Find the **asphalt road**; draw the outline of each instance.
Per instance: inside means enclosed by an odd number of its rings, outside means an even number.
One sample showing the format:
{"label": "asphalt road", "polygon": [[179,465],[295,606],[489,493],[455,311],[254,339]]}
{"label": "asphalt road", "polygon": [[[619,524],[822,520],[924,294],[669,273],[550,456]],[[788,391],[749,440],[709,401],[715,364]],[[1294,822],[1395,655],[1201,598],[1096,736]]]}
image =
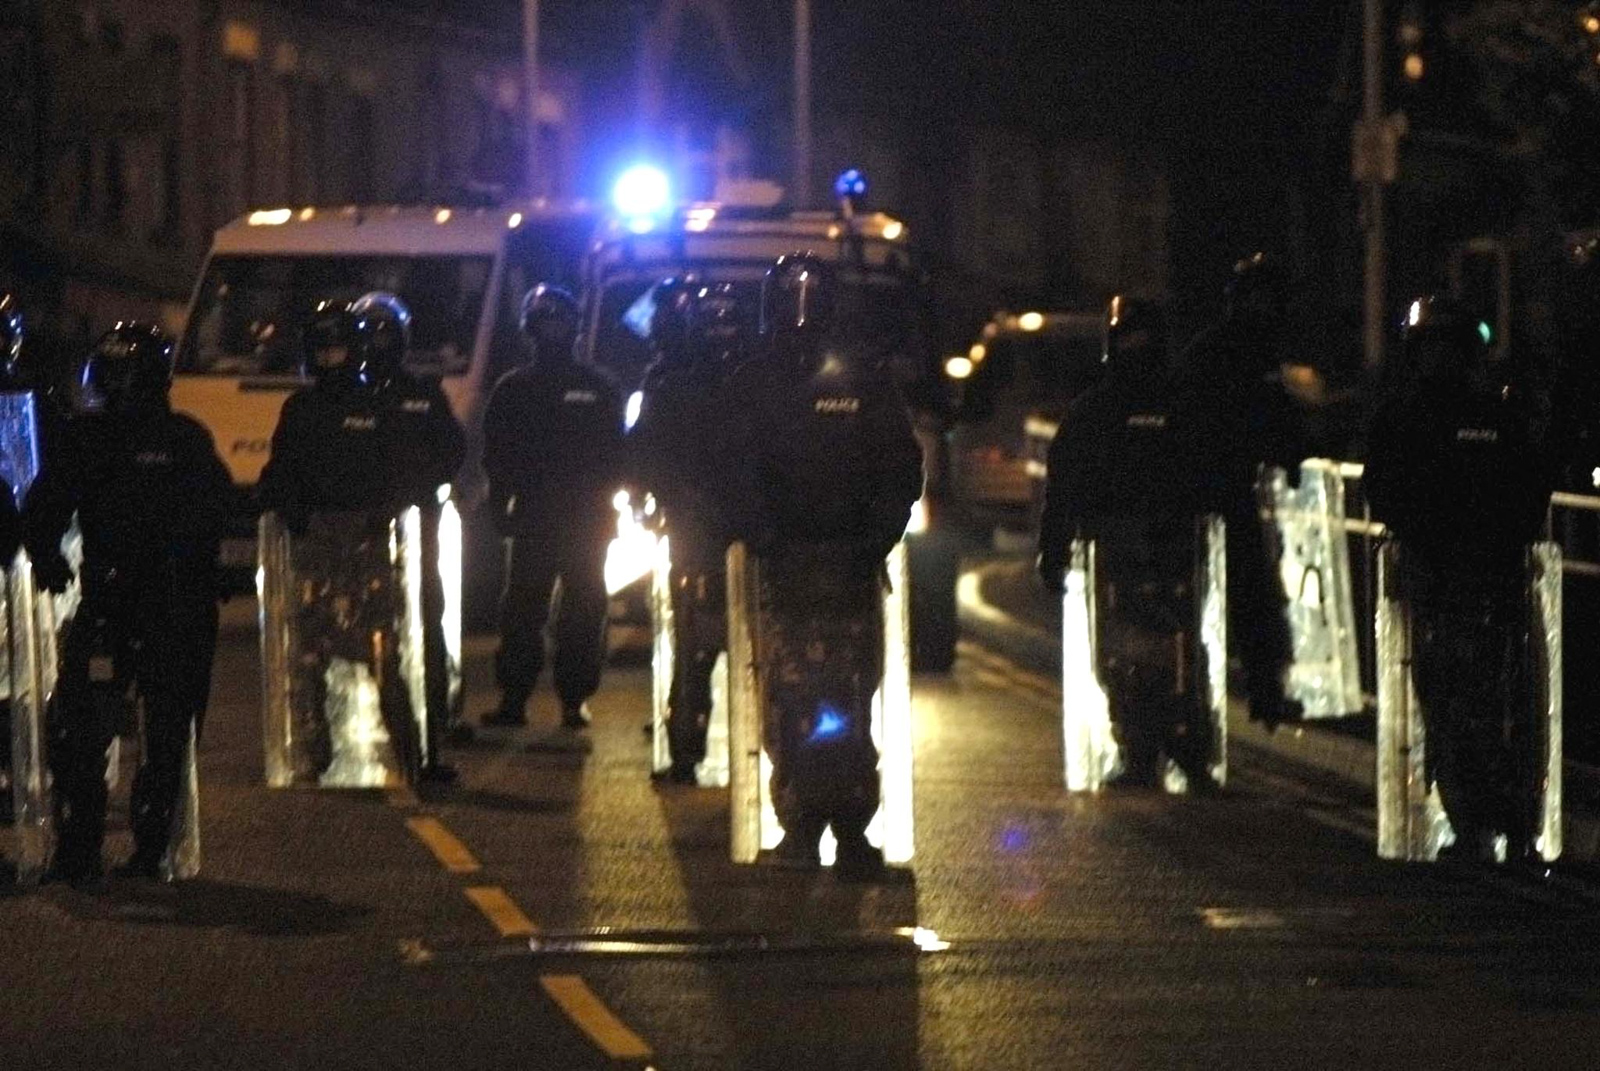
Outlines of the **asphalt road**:
{"label": "asphalt road", "polygon": [[[464,774],[458,787],[424,793],[272,791],[262,787],[257,664],[248,616],[236,607],[225,635],[202,753],[204,876],[177,886],[118,885],[94,897],[61,889],[0,893],[0,1068],[805,1068],[1328,1068],[1595,1067],[1600,1011],[1600,886],[1579,870],[1540,880],[1379,863],[1364,801],[1338,783],[1315,783],[1253,751],[1240,755],[1229,790],[1217,798],[1179,799],[1147,794],[1071,797],[1062,790],[1054,686],[981,648],[966,645],[953,676],[916,682],[917,856],[911,871],[875,887],[728,863],[725,792],[651,786],[646,777],[647,670],[615,669],[597,699],[587,743],[556,730],[554,700],[541,694],[532,728],[494,734],[453,754]],[[474,644],[469,665],[474,714],[489,705],[487,644]]]}

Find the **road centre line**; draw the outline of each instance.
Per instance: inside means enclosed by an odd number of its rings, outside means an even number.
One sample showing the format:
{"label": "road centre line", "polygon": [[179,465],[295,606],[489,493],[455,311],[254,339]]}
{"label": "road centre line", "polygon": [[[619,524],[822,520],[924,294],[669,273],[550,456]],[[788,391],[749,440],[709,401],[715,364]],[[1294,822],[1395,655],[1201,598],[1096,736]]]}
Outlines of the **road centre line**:
{"label": "road centre line", "polygon": [[545,992],[580,1030],[610,1058],[636,1060],[649,1058],[652,1054],[650,1046],[617,1017],[586,984],[581,977],[574,975],[542,975],[539,981]]}
{"label": "road centre line", "polygon": [[457,874],[477,873],[482,866],[462,842],[457,839],[438,819],[428,816],[415,816],[406,819],[407,827],[434,855],[449,872]]}
{"label": "road centre line", "polygon": [[503,889],[497,886],[473,886],[463,890],[466,896],[490,922],[503,937],[520,937],[531,936],[539,932],[536,926]]}

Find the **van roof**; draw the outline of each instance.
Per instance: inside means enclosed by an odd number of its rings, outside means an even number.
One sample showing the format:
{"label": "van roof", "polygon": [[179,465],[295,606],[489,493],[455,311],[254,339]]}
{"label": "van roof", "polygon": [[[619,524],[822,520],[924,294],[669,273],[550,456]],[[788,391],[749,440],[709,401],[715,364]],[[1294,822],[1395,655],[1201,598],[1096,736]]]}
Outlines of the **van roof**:
{"label": "van roof", "polygon": [[715,203],[695,203],[678,210],[672,218],[643,228],[622,218],[609,218],[601,227],[592,250],[592,268],[600,272],[633,264],[715,262],[769,262],[786,253],[812,251],[825,256],[845,256],[852,241],[859,242],[861,262],[870,267],[885,267],[910,261],[909,232],[902,221],[883,213],[862,213],[847,222],[834,212],[753,209]]}
{"label": "van roof", "polygon": [[405,255],[495,253],[500,249],[508,232],[543,222],[578,222],[594,216],[585,203],[538,201],[489,207],[482,206],[352,205],[330,207],[308,206],[256,210],[234,219],[215,233],[212,251],[226,254],[338,254],[363,253]]}

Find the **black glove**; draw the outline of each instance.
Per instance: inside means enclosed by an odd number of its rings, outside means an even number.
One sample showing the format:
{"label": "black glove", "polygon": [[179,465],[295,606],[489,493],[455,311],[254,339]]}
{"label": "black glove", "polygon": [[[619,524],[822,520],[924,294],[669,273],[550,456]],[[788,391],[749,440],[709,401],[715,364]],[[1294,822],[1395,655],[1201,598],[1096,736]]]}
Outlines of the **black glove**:
{"label": "black glove", "polygon": [[64,556],[58,552],[41,557],[33,566],[35,581],[38,587],[53,594],[60,594],[66,591],[74,577],[73,571]]}
{"label": "black glove", "polygon": [[1065,564],[1053,555],[1041,553],[1038,557],[1036,566],[1038,574],[1047,590],[1053,593],[1061,593],[1065,591]]}

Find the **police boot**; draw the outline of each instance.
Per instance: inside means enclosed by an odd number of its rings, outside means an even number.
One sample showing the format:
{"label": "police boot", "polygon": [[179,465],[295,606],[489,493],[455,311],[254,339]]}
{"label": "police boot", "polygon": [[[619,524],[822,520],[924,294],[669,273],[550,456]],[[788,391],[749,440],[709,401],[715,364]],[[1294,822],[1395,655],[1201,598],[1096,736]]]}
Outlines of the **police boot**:
{"label": "police boot", "polygon": [[795,822],[785,833],[782,839],[769,855],[773,865],[791,869],[814,870],[821,866],[819,842],[826,823],[808,818]]}
{"label": "police boot", "polygon": [[526,715],[527,695],[519,696],[508,694],[503,696],[498,709],[482,717],[482,724],[487,727],[497,727],[514,728],[526,726],[529,722]]}
{"label": "police boot", "polygon": [[583,730],[589,727],[592,719],[586,703],[581,702],[575,703],[568,703],[564,704],[561,724],[563,728],[574,730]]}
{"label": "police boot", "polygon": [[836,824],[837,852],[833,869],[837,880],[849,882],[868,882],[881,878],[885,869],[883,853],[867,841],[864,831],[856,829],[840,829]]}

